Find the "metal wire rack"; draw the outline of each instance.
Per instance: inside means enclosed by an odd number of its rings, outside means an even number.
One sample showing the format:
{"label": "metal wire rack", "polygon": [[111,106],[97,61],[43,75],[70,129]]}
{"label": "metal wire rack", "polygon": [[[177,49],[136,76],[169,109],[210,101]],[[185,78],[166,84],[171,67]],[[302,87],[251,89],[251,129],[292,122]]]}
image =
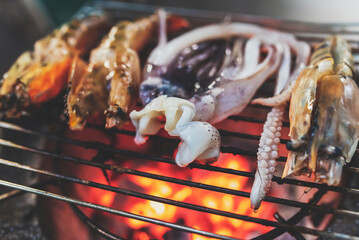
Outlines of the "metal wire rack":
{"label": "metal wire rack", "polygon": [[[33,167],[15,162],[10,159],[0,158],[0,164],[46,176],[61,182],[69,182],[113,192],[119,194],[140,198],[184,208],[273,227],[274,229],[254,239],[272,239],[284,233],[288,232],[297,239],[305,239],[302,234],[308,234],[335,239],[359,239],[359,236],[352,236],[338,232],[330,232],[296,225],[300,220],[314,212],[359,218],[359,212],[323,206],[316,204],[328,191],[359,196],[359,189],[343,186],[329,186],[313,182],[286,178],[274,177],[273,181],[279,184],[292,185],[318,189],[309,203],[285,199],[280,197],[265,197],[264,201],[297,208],[298,212],[286,221],[276,213],[277,222],[260,218],[229,212],[219,209],[178,201],[104,184]],[[0,196],[0,201],[8,199],[24,192],[28,192],[69,203],[81,219],[91,228],[107,239],[123,239],[98,226],[81,211],[77,206],[85,207],[174,229],[182,231],[219,239],[237,239],[236,236],[225,236],[162,220],[151,218],[73,198],[68,195],[64,189],[62,195],[41,190],[42,184],[31,186],[26,186],[6,181],[0,179],[0,185],[16,189]],[[210,185],[168,176],[161,175],[124,167],[69,156],[40,148],[26,146],[4,136],[0,141],[0,146],[4,148],[10,148],[41,156],[47,156],[49,160],[61,163],[65,161],[111,171],[118,174],[126,174],[173,183],[184,186],[237,196],[249,198],[248,192]],[[275,21],[264,18],[241,15],[233,15],[232,20],[237,21],[251,22],[292,32],[302,39],[314,44],[330,33],[343,33],[349,40],[355,53],[359,53],[359,25],[341,25],[329,24],[323,25],[291,22]],[[171,156],[163,156],[144,153],[113,147],[100,142],[81,141],[67,138],[57,134],[30,129],[4,121],[0,121],[0,129],[20,133],[30,139],[36,137],[62,144],[68,144],[93,149],[99,151],[143,160],[168,164],[175,164]],[[114,2],[101,3],[101,7],[115,16],[123,13],[120,18],[131,18],[151,12],[158,7]],[[185,16],[198,25],[223,19],[226,14],[206,11],[169,8],[170,12]],[[240,177],[254,178],[254,173],[246,171],[193,163],[188,167],[202,170],[228,174],[234,177]],[[229,129],[220,129],[221,137],[258,141],[260,136],[239,132],[235,132]],[[252,157],[256,157],[256,149],[248,150],[232,146],[221,146],[221,152]],[[263,124],[265,119],[241,115],[230,117],[225,121]],[[158,135],[149,137],[151,141],[164,141],[177,144],[178,140],[171,138]],[[112,134],[134,136],[135,132],[131,130],[112,130]],[[352,174],[359,173],[359,168],[349,166],[346,170]],[[88,124],[87,128],[109,131],[93,124]],[[263,112],[269,111],[266,107],[252,106]],[[280,157],[277,161],[286,162],[286,157]],[[289,127],[288,122],[284,122],[284,127]],[[282,144],[288,141],[284,139],[280,140]],[[81,11],[87,11],[87,6]]]}

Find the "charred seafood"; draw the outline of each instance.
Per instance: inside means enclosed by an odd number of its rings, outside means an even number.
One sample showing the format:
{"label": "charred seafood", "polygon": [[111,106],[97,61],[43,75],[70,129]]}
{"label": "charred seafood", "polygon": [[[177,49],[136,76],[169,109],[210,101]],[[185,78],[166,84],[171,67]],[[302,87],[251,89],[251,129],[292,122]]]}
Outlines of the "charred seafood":
{"label": "charred seafood", "polygon": [[[305,63],[309,53],[309,48],[307,44],[297,41],[292,35],[263,28],[254,25],[239,23],[223,23],[200,27],[168,42],[162,41],[151,54],[145,67],[144,80],[140,88],[140,98],[146,105],[160,96],[175,97],[185,99],[194,104],[195,114],[193,120],[208,122],[212,124],[219,122],[231,115],[240,113],[245,107],[258,89],[266,79],[274,73],[278,71],[276,94],[280,93],[288,84],[291,78],[290,63],[291,51],[297,55],[297,59],[294,72],[298,72]],[[137,130],[144,133],[146,129],[142,128]]]}
{"label": "charred seafood", "polygon": [[158,23],[160,18],[173,23],[170,29],[182,28],[185,21],[179,17],[169,16],[168,19],[162,9],[158,13],[134,22],[122,21],[115,25],[99,46],[91,52],[90,60],[88,66],[80,60],[75,62],[72,69],[71,80],[71,89],[67,98],[67,104],[70,128],[74,130],[81,130],[84,126],[88,117],[104,113],[106,117],[106,128],[110,128],[115,126],[120,127],[128,118],[128,114],[133,108],[136,102],[138,95],[138,91],[141,80],[141,71],[138,53],[158,31]]}
{"label": "charred seafood", "polygon": [[134,22],[122,21],[115,25],[97,48],[92,50],[88,66],[79,59],[74,63],[71,76],[71,89],[67,98],[67,104],[70,128],[74,130],[79,130],[83,128],[89,116],[106,112],[106,127],[111,127],[121,124],[126,116],[127,110],[132,108],[136,98],[136,91],[140,83],[140,67],[139,58],[137,52],[148,42],[152,35],[156,32],[158,19],[158,15],[151,15],[150,17],[141,19]]}
{"label": "charred seafood", "polygon": [[6,112],[7,117],[18,117],[32,105],[37,105],[50,100],[59,94],[67,85],[69,71],[74,57],[88,54],[90,50],[99,40],[103,32],[107,27],[106,18],[101,15],[91,15],[81,18],[75,19],[57,29],[49,35],[37,41],[34,46],[34,50],[23,53],[15,62],[1,80],[0,97],[0,110]]}
{"label": "charred seafood", "polygon": [[311,58],[310,66],[303,70],[297,80],[292,94],[289,114],[290,120],[290,131],[289,135],[291,139],[287,146],[289,151],[288,159],[283,174],[284,177],[290,174],[310,174],[314,173],[315,181],[322,183],[326,183],[329,185],[337,185],[340,183],[343,166],[350,161],[357,147],[358,139],[359,105],[358,106],[359,90],[353,79],[354,72],[353,59],[349,45],[341,36],[332,36],[318,46],[317,47]]}

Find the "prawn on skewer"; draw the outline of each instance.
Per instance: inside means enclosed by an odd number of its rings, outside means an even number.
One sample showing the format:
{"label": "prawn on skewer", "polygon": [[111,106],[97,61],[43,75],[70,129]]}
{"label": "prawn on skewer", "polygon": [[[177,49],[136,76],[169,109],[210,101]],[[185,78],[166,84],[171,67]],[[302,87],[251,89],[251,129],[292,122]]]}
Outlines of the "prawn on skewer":
{"label": "prawn on skewer", "polygon": [[330,185],[338,185],[341,179],[342,171],[344,165],[350,162],[356,148],[358,141],[359,103],[358,104],[359,90],[353,79],[354,74],[353,59],[349,45],[341,36],[332,36],[318,46],[311,58],[310,66],[303,70],[297,81],[292,95],[289,115],[290,119],[290,131],[289,135],[291,139],[287,146],[289,153],[287,162],[283,173],[283,177],[292,174],[306,174],[311,175],[313,172],[316,181]]}
{"label": "prawn on skewer", "polygon": [[79,19],[75,19],[57,29],[49,35],[37,41],[32,52],[28,51],[22,54],[11,67],[7,73],[5,73],[1,81],[0,96],[0,110],[6,112],[7,117],[18,117],[32,105],[37,105],[50,100],[56,96],[66,87],[68,79],[69,72],[73,58],[77,55],[81,56],[87,54],[93,46],[97,43],[103,32],[107,27],[106,17],[102,15],[90,15]]}
{"label": "prawn on skewer", "polygon": [[[67,104],[70,128],[77,130],[83,129],[88,117],[91,116],[104,113],[106,118],[106,128],[110,128],[115,126],[120,127],[128,118],[127,113],[133,109],[138,96],[138,89],[141,82],[141,71],[138,53],[151,39],[158,31],[160,15],[164,13],[161,9],[158,14],[154,14],[148,17],[133,22],[127,21],[122,21],[115,25],[97,48],[92,51],[88,67],[80,60],[73,67],[73,72],[71,80],[71,89],[67,98]],[[164,20],[171,20],[175,26],[168,28],[173,30],[186,26],[187,21],[170,15],[167,19],[164,14]]]}

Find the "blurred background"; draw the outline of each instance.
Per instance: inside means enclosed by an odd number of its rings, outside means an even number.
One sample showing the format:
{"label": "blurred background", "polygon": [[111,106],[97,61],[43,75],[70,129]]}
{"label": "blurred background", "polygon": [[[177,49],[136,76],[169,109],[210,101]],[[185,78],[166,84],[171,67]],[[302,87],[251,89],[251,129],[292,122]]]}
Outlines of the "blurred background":
{"label": "blurred background", "polygon": [[[73,16],[84,3],[89,2],[86,0],[21,0],[0,0],[0,76],[9,68],[11,64],[23,51],[31,49],[35,41]],[[295,0],[259,0],[255,1],[241,0],[198,0],[194,1],[188,0],[135,0],[130,2],[152,4],[162,6],[173,6],[187,8],[204,9],[228,12],[267,16],[282,19],[298,20],[302,21],[331,23],[334,22],[348,22],[359,23],[359,16],[357,12],[359,8],[359,1],[353,0],[346,0],[342,1],[332,0],[303,0],[299,1]]]}

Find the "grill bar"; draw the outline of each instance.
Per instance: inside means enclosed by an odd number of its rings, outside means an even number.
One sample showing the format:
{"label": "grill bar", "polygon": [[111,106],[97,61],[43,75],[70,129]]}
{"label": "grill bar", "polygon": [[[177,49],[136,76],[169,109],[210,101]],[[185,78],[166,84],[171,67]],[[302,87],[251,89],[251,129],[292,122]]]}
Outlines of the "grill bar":
{"label": "grill bar", "polygon": [[[356,37],[359,33],[359,27],[357,22],[344,24],[338,23],[316,23],[300,21],[293,21],[277,19],[273,18],[236,13],[235,15],[230,15],[232,21],[244,22],[258,24],[262,26],[269,27],[284,31],[290,32],[294,34],[301,34],[306,33],[305,40],[312,36],[312,38],[317,40],[316,36],[320,35],[319,39],[323,39],[323,35],[327,36],[332,32],[339,34],[344,34],[348,35],[349,40]],[[227,12],[221,12],[206,10],[172,7],[163,7],[166,11],[178,14],[187,18],[200,19],[209,23],[212,22],[221,22],[230,14]],[[107,1],[101,2],[100,7],[108,12],[112,12],[125,9],[129,12],[133,12],[143,14],[150,14],[152,13],[162,6],[134,3],[116,2]],[[134,18],[134,14],[129,14],[125,17]]]}
{"label": "grill bar", "polygon": [[[284,228],[309,234],[318,236],[335,238],[338,237],[345,239],[359,239],[348,235],[334,232],[328,232],[297,226],[293,226],[283,223],[251,217],[244,215],[234,214],[218,210],[203,207],[197,205],[174,201],[162,198],[110,186],[89,181],[53,173],[48,171],[36,169],[28,166],[9,161],[4,159],[0,159],[0,164],[18,168],[25,170],[34,172],[68,181],[115,192],[132,196],[143,198],[177,206],[224,216],[261,224],[267,226],[271,226],[279,228]],[[12,183],[0,180],[0,185],[7,186],[24,191],[38,194],[82,206],[100,210],[121,216],[132,218],[138,220],[157,224],[162,226],[174,228],[183,231],[220,239],[234,239],[236,238],[227,237],[187,227],[174,224],[156,219],[146,217],[115,209],[92,203],[77,200],[41,190]]]}
{"label": "grill bar", "polygon": [[[50,134],[41,132],[38,132],[23,128],[19,126],[0,121],[0,128],[4,128],[7,129],[44,137],[57,141],[64,143],[67,143],[88,148],[95,149],[101,151],[109,152],[115,154],[119,154],[141,159],[145,159],[153,161],[167,163],[171,164],[175,164],[173,160],[169,158],[155,156],[121,149],[113,148],[103,143],[99,142],[91,142],[81,141],[65,138]],[[294,179],[285,178],[283,179],[279,177],[274,176],[273,181],[279,184],[289,184],[306,187],[319,189],[323,188],[329,191],[359,195],[359,189],[342,187],[336,186],[329,186],[325,184],[322,184]],[[254,177],[254,173],[224,168],[209,165],[205,165],[192,163],[189,167],[194,168],[225,173],[241,176],[250,177]]]}
{"label": "grill bar", "polygon": [[[219,187],[214,186],[206,184],[185,180],[163,176],[159,175],[121,167],[105,164],[95,162],[86,160],[52,153],[42,150],[28,147],[0,139],[0,145],[19,149],[27,151],[68,161],[89,166],[96,167],[100,169],[105,169],[109,170],[114,171],[121,174],[130,174],[134,175],[167,182],[198,188],[237,196],[249,198],[250,193],[242,191]],[[342,209],[337,209],[326,207],[319,206],[315,205],[309,205],[306,203],[274,197],[265,196],[264,201],[295,207],[300,208],[304,208],[329,214],[333,214],[349,216],[354,217],[359,217],[359,213]],[[0,163],[5,164],[0,161]]]}
{"label": "grill bar", "polygon": [[[4,193],[0,195],[0,202],[5,201],[18,196],[26,192],[24,192],[20,190],[14,189],[14,190]],[[56,185],[57,182],[52,179],[50,180],[46,180],[39,183],[34,184],[28,187],[36,188],[39,188],[50,185]]]}
{"label": "grill bar", "polygon": [[23,191],[63,201],[69,203],[109,213],[124,217],[135,219],[141,221],[147,222],[158,225],[191,233],[198,234],[203,236],[226,240],[236,240],[236,238],[229,237],[208,232],[184,226],[179,225],[164,221],[152,218],[146,217],[123,211],[84,201],[78,200],[68,197],[63,196],[53,193],[41,190],[10,182],[2,180],[0,180],[0,185],[2,186],[9,187]]}
{"label": "grill bar", "polygon": [[[288,232],[297,240],[305,240],[304,236],[301,234],[297,232],[292,231]],[[275,219],[279,222],[284,223],[285,221],[285,220],[277,211],[274,215]]]}
{"label": "grill bar", "polygon": [[[236,147],[227,147],[221,146],[221,152],[226,153],[230,153],[238,155],[256,157],[256,153],[254,152],[249,151],[240,149]],[[178,144],[180,140],[174,139],[176,138],[166,137],[157,135],[153,135],[148,138],[155,141],[159,140],[168,142],[172,142]],[[135,136],[136,132],[127,130],[111,129],[106,129],[107,131],[131,136]],[[89,128],[92,128],[105,131],[103,130],[106,130],[100,126],[99,126],[92,124],[89,124],[85,125]],[[354,173],[359,173],[359,168],[353,167],[347,167],[347,171],[348,170]],[[281,156],[275,161],[280,162],[286,162],[286,157]],[[284,139],[280,139],[283,144],[288,142],[290,140]],[[250,135],[253,138],[258,138],[259,141],[260,136]],[[234,117],[238,117],[236,116],[232,116],[228,118]],[[1,124],[0,122],[0,126],[1,128]],[[261,123],[264,123],[264,119],[263,122]]]}

